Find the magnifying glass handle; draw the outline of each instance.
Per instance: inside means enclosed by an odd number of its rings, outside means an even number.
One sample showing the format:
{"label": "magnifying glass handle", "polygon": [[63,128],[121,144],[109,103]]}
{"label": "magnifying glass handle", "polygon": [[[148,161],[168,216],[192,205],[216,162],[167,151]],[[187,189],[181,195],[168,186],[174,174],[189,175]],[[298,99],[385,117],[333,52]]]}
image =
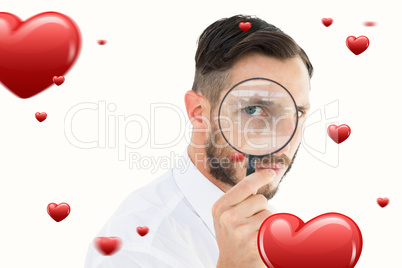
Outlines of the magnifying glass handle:
{"label": "magnifying glass handle", "polygon": [[255,167],[256,161],[258,157],[251,155],[249,155],[247,156],[248,160],[247,167],[247,171],[246,176],[247,176],[255,172]]}

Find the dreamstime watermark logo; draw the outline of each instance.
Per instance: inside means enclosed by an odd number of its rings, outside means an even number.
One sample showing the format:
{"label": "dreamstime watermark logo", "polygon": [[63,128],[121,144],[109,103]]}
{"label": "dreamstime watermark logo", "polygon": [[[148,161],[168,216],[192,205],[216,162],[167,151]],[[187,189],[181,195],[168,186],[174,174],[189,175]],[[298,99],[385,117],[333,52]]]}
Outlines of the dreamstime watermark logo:
{"label": "dreamstime watermark logo", "polygon": [[[64,124],[65,137],[69,143],[78,148],[84,149],[107,148],[117,150],[119,161],[126,161],[128,156],[130,169],[151,169],[154,173],[157,168],[168,169],[177,164],[177,155],[172,154],[166,158],[152,158],[140,155],[137,150],[145,146],[155,149],[171,148],[179,143],[184,139],[189,144],[197,148],[205,148],[206,144],[192,144],[191,133],[196,131],[201,132],[206,132],[214,137],[221,132],[219,128],[212,133],[212,129],[216,129],[217,121],[212,122],[207,118],[202,118],[207,125],[206,129],[193,129],[190,120],[186,120],[186,115],[179,107],[169,103],[150,103],[150,115],[148,119],[139,114],[123,115],[116,114],[117,106],[112,103],[107,104],[105,100],[97,103],[88,102],[76,104],[67,111]],[[313,156],[326,164],[335,167],[339,164],[339,154],[338,145],[331,143],[326,134],[327,126],[337,120],[339,113],[339,101],[333,101],[322,108],[309,113],[303,124],[297,127],[301,129],[303,147]],[[266,119],[259,117],[255,117],[254,122],[249,119],[240,124],[238,117],[234,120],[226,120],[222,132],[227,139],[232,142],[236,139],[236,146],[244,146],[248,148],[256,148],[270,144],[263,143],[255,137],[276,137],[277,131],[285,121],[289,123],[289,117],[281,117]],[[162,117],[167,112],[173,113],[179,122],[172,127],[178,134],[170,140],[162,142],[157,142],[156,120],[158,116]],[[73,122],[81,117],[85,118],[89,113],[97,123],[97,130],[91,129],[96,135],[89,139],[80,139],[78,133],[88,126],[73,127]],[[218,142],[213,138],[212,146],[222,148],[229,145],[226,143]],[[265,133],[256,131],[256,125],[265,126],[260,128],[265,129]],[[326,138],[317,145],[317,136]],[[278,137],[270,141],[272,145],[278,143]],[[127,130],[131,127],[135,126],[134,134]],[[132,136],[137,136],[136,140],[132,141]],[[252,125],[254,131],[248,131]],[[325,120],[321,115],[325,113]],[[309,140],[310,136],[315,138]],[[243,126],[247,126],[246,131]]]}

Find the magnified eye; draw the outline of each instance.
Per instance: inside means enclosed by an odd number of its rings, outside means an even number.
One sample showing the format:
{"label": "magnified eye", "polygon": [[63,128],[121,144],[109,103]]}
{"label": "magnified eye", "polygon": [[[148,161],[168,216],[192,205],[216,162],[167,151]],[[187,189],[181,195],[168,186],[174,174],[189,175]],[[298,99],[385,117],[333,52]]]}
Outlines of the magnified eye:
{"label": "magnified eye", "polygon": [[258,116],[262,116],[266,115],[266,114],[263,109],[259,106],[249,106],[242,109],[242,111],[243,111],[249,115]]}
{"label": "magnified eye", "polygon": [[305,112],[298,110],[298,117],[301,118],[305,113]]}

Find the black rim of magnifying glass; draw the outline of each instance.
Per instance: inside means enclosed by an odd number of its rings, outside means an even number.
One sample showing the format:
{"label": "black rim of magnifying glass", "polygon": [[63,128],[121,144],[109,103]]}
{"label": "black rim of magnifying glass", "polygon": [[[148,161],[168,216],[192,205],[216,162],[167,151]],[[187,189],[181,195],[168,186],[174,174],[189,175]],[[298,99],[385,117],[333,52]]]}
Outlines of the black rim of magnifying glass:
{"label": "black rim of magnifying glass", "polygon": [[[284,86],[277,82],[267,78],[257,77],[255,78],[251,78],[241,81],[236,84],[231,88],[228,91],[224,96],[221,102],[218,112],[218,119],[219,129],[221,130],[224,140],[235,150],[247,156],[248,158],[247,172],[246,176],[254,172],[255,168],[253,167],[255,159],[261,158],[272,155],[273,154],[281,150],[288,145],[288,143],[292,140],[294,135],[297,130],[298,122],[298,112],[297,105],[292,95]],[[296,112],[296,123],[295,128],[292,134],[287,142],[280,148],[273,152],[263,155],[251,155],[241,151],[234,147],[226,138],[222,131],[220,120],[221,108],[224,101],[229,93],[237,86],[250,80],[264,80],[272,82],[278,85],[284,89],[287,92],[291,98],[295,106]]]}

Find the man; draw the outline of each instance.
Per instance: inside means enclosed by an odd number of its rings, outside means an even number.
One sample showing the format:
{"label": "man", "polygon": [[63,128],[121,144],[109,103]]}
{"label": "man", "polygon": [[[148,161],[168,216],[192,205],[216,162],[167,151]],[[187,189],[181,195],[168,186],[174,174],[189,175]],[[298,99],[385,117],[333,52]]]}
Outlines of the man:
{"label": "man", "polygon": [[[306,54],[290,37],[274,26],[260,19],[247,16],[240,15],[216,21],[201,34],[195,58],[196,62],[196,70],[193,89],[185,93],[185,102],[187,113],[193,127],[191,142],[183,156],[184,161],[189,160],[189,167],[182,169],[176,167],[148,185],[132,193],[122,204],[98,235],[105,237],[113,236],[122,238],[122,248],[111,256],[102,256],[91,243],[88,253],[86,268],[120,267],[144,267],[148,268],[171,267],[197,268],[206,267],[230,268],[239,267],[265,267],[258,253],[257,236],[259,228],[263,221],[272,214],[267,202],[275,193],[281,180],[290,169],[301,141],[301,128],[310,105],[309,101],[310,81],[313,68]],[[293,138],[284,148],[267,158],[262,160],[252,175],[246,176],[247,158],[229,146],[220,146],[226,144],[218,125],[217,119],[219,106],[224,96],[232,86],[243,80],[256,77],[261,77],[276,81],[290,91],[297,105],[299,123]],[[138,226],[147,226],[150,232],[144,236],[137,235]],[[245,32],[239,28],[239,22],[250,22],[252,26]]]}

